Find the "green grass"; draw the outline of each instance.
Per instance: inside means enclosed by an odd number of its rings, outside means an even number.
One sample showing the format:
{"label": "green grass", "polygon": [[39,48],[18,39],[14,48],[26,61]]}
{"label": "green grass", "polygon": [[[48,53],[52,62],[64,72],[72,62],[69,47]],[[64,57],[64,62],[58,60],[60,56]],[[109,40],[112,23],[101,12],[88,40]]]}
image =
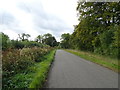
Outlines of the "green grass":
{"label": "green grass", "polygon": [[34,89],[38,88],[42,88],[44,83],[46,80],[47,75],[49,70],[49,68],[51,64],[54,59],[55,51],[57,50],[52,50],[51,52],[46,55],[42,58],[42,62],[38,62],[24,70],[20,73],[19,73],[14,76],[10,77],[9,82],[7,83],[11,84],[10,87],[11,88],[36,88]]}
{"label": "green grass", "polygon": [[93,62],[108,68],[116,72],[120,72],[120,65],[117,63],[120,63],[120,60],[109,58],[111,57],[107,57],[100,55],[98,55],[94,53],[81,51],[71,50],[65,49],[65,51],[69,52],[78,56],[80,56],[80,57]]}
{"label": "green grass", "polygon": [[52,51],[51,53],[45,56],[46,60],[42,61],[44,62],[39,63],[39,66],[41,67],[37,68],[36,73],[34,76],[35,76],[32,82],[30,83],[29,88],[42,88],[44,82],[45,82],[48,71],[52,61],[54,60],[54,57],[55,51]]}

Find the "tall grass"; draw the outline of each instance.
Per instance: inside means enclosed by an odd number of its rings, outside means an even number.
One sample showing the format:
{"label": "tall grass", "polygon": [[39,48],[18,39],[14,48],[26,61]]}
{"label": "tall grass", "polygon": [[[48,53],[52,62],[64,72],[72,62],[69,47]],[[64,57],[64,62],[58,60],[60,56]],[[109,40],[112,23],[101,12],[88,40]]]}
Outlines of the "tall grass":
{"label": "tall grass", "polygon": [[46,79],[47,74],[52,61],[54,60],[54,58],[55,50],[49,53],[49,54],[45,56],[46,59],[42,62],[38,64],[39,66],[40,67],[36,69],[36,73],[34,78],[32,82],[30,83],[29,88],[42,88],[44,83]]}

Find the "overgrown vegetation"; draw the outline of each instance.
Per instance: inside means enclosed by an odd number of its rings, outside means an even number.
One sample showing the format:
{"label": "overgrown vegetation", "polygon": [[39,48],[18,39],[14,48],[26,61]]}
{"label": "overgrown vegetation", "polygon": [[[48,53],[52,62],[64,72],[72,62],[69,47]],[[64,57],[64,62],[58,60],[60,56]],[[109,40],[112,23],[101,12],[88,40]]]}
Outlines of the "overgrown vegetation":
{"label": "overgrown vegetation", "polygon": [[59,42],[56,41],[55,37],[48,33],[43,35],[42,37],[42,35],[38,35],[35,39],[36,40],[29,40],[30,35],[29,34],[21,33],[23,34],[18,34],[19,36],[20,37],[15,40],[10,40],[8,35],[4,34],[5,33],[0,32],[0,40],[2,40],[0,43],[0,45],[3,45],[1,46],[0,47],[1,47],[3,51],[10,49],[20,49],[29,47],[29,48],[37,46],[38,47],[42,47],[40,48],[47,47],[51,47],[49,46],[54,47],[59,45]]}
{"label": "overgrown vegetation", "polygon": [[82,51],[72,50],[65,49],[65,51],[72,53],[78,56],[80,56],[80,57],[93,62],[106,67],[110,69],[115,71],[116,72],[120,72],[120,64],[119,66],[120,61],[116,60],[118,59],[113,59],[109,57],[106,57],[102,55],[94,54],[96,53],[86,52]]}
{"label": "overgrown vegetation", "polygon": [[[42,62],[38,64],[38,66],[36,70],[35,77],[34,77],[32,82],[30,83],[29,88],[42,88],[43,86],[43,82],[45,82],[48,71],[51,64],[54,59],[55,51],[56,50],[51,51],[48,55],[44,56],[43,60],[45,61],[42,61]],[[38,67],[39,67],[39,68],[38,69]]]}
{"label": "overgrown vegetation", "polygon": [[74,26],[74,32],[70,35],[69,33],[63,34],[61,36],[62,41],[61,42],[61,47],[64,48],[73,49],[82,50],[84,51],[97,53],[101,55],[110,56],[108,57],[120,59],[120,23],[120,6],[120,2],[80,2],[80,0],[78,1],[78,5],[77,8],[79,24]]}
{"label": "overgrown vegetation", "polygon": [[[120,67],[117,62],[120,58],[120,6],[120,1],[118,2],[80,2],[80,0],[79,0],[77,8],[79,24],[74,26],[74,31],[72,34],[66,33],[68,34],[62,34],[61,36],[61,40],[60,47],[62,48],[69,49],[73,49],[85,51],[86,52],[79,52],[67,50],[68,51],[88,60],[98,63],[104,66],[114,70],[117,71],[117,68],[120,68]],[[29,34],[21,33],[23,34],[18,34],[19,36],[20,37],[15,40],[10,40],[8,35],[5,34],[1,32],[0,35],[0,48],[2,48],[2,59],[3,77],[2,82],[3,80],[3,85],[2,83],[3,88],[25,88],[23,87],[30,88],[37,88],[42,87],[42,84],[45,80],[48,69],[50,64],[53,59],[53,58],[55,51],[52,51],[54,47],[58,46],[59,42],[56,41],[55,37],[48,33],[43,35],[40,35],[36,36],[35,40],[29,40],[30,36]],[[90,53],[97,53],[97,54],[106,56],[110,58],[105,58],[101,56],[100,57]]]}
{"label": "overgrown vegetation", "polygon": [[[10,40],[8,36],[6,34],[2,33],[0,33],[0,37],[2,40],[2,76],[2,85],[3,89],[20,88],[37,88],[38,86],[37,87],[38,83],[40,88],[41,87],[45,79],[45,77],[49,68],[49,66],[52,61],[54,57],[55,50],[54,46],[56,46],[55,41],[56,39],[54,38],[54,42],[49,40],[53,40],[48,38],[54,37],[52,35],[50,37],[49,34],[45,34],[46,37],[43,39],[41,40],[44,41],[44,39],[48,39],[49,43],[41,42],[34,40],[36,41],[30,41],[27,39],[31,36],[28,34],[24,34],[24,33],[20,35],[19,33],[19,36],[20,40]],[[37,79],[38,77],[39,79],[39,80]],[[52,48],[51,46],[52,44]]]}
{"label": "overgrown vegetation", "polygon": [[9,76],[5,77],[5,75],[3,75],[3,87],[4,89],[19,88],[42,88],[43,85],[46,79],[47,73],[49,69],[51,63],[54,58],[55,50],[53,50],[51,51],[46,55],[45,55],[41,58],[41,56],[40,56],[36,59],[41,59],[41,61],[42,62],[33,62],[32,65],[30,64],[25,65],[26,61],[25,63],[26,59],[22,64],[23,65],[17,65],[20,67],[20,66],[24,66],[24,68],[20,68],[22,70],[16,69],[17,71],[18,72],[14,71],[15,74],[14,75],[11,73],[9,73]]}
{"label": "overgrown vegetation", "polygon": [[13,50],[5,51],[3,52],[3,56],[2,61],[3,59],[2,63],[3,67],[2,66],[3,72],[3,87],[8,87],[6,88],[10,87],[14,88],[14,85],[11,80],[11,77],[21,72],[24,73],[23,70],[24,70],[38,62],[42,62],[43,58],[43,56],[50,52],[52,48],[41,48],[36,47],[32,48],[25,48],[18,50]]}

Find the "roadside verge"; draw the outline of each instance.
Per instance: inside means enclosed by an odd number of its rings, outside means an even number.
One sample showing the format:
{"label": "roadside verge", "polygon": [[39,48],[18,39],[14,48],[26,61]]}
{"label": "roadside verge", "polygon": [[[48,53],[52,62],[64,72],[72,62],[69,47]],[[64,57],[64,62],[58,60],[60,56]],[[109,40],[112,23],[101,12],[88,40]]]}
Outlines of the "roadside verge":
{"label": "roadside verge", "polygon": [[44,60],[40,63],[37,65],[39,66],[36,71],[33,81],[30,83],[29,88],[42,88],[47,77],[48,72],[52,62],[53,62],[54,58],[54,57],[56,50],[54,50],[52,51],[48,54],[45,56],[44,57],[45,60]]}
{"label": "roadside verge", "polygon": [[68,52],[76,55],[87,60],[95,63],[110,69],[116,72],[120,72],[120,69],[119,60],[113,59],[106,57],[102,56],[87,52],[73,50],[65,49],[64,50]]}

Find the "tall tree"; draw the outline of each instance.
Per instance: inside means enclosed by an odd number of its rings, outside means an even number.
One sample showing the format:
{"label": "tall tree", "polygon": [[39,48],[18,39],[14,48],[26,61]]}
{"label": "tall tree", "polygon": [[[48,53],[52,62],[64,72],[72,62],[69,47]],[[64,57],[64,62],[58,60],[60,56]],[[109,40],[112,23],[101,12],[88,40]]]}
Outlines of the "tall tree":
{"label": "tall tree", "polygon": [[43,37],[42,35],[38,35],[36,39],[36,41],[42,43]]}
{"label": "tall tree", "polygon": [[51,35],[53,34],[48,33],[46,34],[44,34],[43,37],[45,39],[53,36]]}
{"label": "tall tree", "polygon": [[65,33],[61,35],[61,47],[64,48],[70,48],[70,34],[69,33]]}
{"label": "tall tree", "polygon": [[43,40],[42,41],[43,43],[53,47],[58,45],[57,42],[57,41],[54,36],[51,35],[53,34],[48,33],[43,35]]}
{"label": "tall tree", "polygon": [[80,2],[80,0],[79,0],[77,8],[76,8],[78,12],[78,16],[79,24],[75,26],[75,28],[73,34],[71,36],[72,47],[78,49],[86,50],[89,51],[93,51],[102,54],[106,55],[110,55],[112,56],[114,50],[116,53],[115,44],[114,43],[118,42],[116,37],[118,36],[117,30],[118,30],[116,26],[119,26],[120,24],[120,1],[118,2]]}

